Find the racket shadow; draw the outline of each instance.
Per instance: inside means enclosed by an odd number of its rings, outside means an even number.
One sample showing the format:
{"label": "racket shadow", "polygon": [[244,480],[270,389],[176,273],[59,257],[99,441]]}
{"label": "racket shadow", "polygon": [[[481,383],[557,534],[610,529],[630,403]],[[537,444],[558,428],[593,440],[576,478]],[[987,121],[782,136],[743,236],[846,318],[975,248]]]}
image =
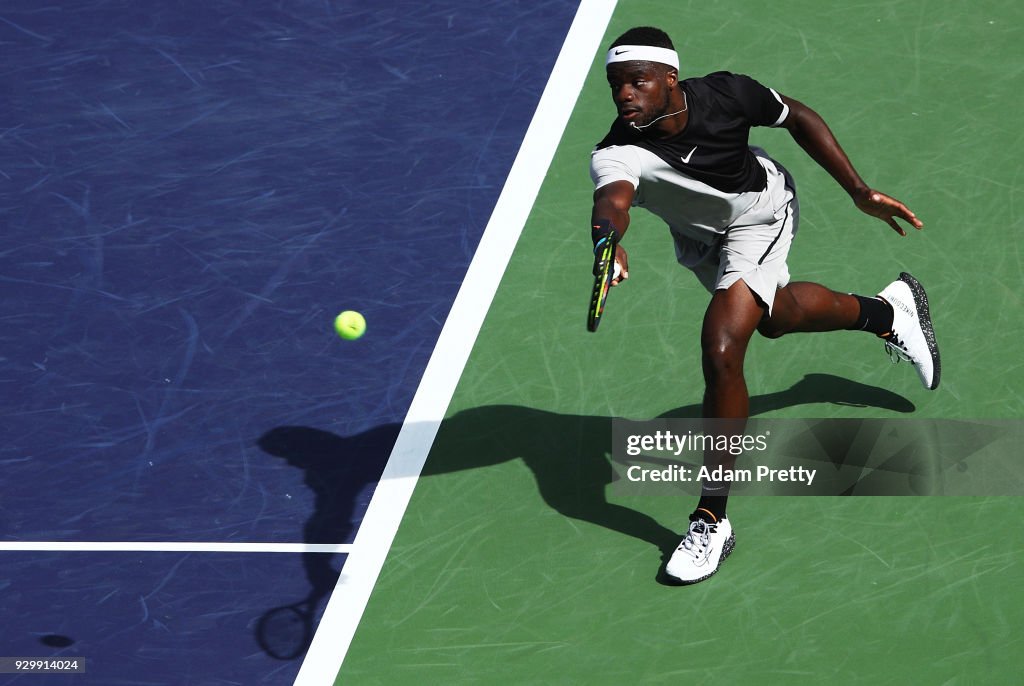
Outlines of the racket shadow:
{"label": "racket shadow", "polygon": [[[314,428],[295,426],[280,426],[260,436],[257,444],[264,453],[284,459],[289,466],[303,471],[305,484],[314,494],[314,510],[303,525],[302,540],[307,543],[347,543],[353,541],[355,530],[353,523],[361,502],[365,506],[366,488],[379,480],[400,428],[398,424],[386,424],[348,438]],[[293,660],[302,657],[308,648],[325,601],[337,583],[339,572],[332,564],[335,556],[323,553],[304,553],[301,561],[310,592],[303,598],[268,610],[256,621],[255,637],[262,650],[276,660]]]}

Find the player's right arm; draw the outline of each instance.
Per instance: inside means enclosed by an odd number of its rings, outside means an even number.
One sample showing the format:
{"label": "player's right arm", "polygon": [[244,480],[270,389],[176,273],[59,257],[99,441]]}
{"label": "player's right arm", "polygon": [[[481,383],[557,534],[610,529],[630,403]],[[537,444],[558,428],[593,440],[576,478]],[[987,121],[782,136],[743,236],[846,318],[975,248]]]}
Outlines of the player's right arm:
{"label": "player's right arm", "polygon": [[[592,235],[596,227],[610,227],[617,233],[620,241],[628,227],[630,219],[629,213],[634,197],[634,186],[628,181],[621,180],[609,183],[598,188],[594,193],[593,205],[591,221]],[[615,260],[619,267],[617,275],[612,282],[613,286],[628,278],[628,256],[621,243],[617,246]]]}

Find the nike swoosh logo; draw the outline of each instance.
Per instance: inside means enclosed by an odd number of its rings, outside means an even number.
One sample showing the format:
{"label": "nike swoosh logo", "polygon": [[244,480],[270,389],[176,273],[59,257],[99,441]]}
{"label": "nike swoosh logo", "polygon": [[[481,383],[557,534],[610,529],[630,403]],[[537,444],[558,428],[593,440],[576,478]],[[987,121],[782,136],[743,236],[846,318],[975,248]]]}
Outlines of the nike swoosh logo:
{"label": "nike swoosh logo", "polygon": [[684,157],[680,158],[684,164],[689,164],[691,158],[696,149],[697,146],[693,146],[695,147]]}
{"label": "nike swoosh logo", "polygon": [[624,54],[625,53],[629,52],[629,50],[617,50],[613,53],[616,55]]}

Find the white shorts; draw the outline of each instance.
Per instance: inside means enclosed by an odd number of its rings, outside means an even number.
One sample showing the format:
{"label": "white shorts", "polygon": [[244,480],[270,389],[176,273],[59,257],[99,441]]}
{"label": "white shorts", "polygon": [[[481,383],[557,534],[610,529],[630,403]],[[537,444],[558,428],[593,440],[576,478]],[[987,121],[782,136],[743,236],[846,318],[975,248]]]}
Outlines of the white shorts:
{"label": "white shorts", "polygon": [[716,236],[711,244],[705,244],[675,235],[677,260],[690,269],[709,292],[728,288],[741,279],[771,311],[777,289],[786,286],[791,279],[787,263],[788,254],[799,224],[799,206],[792,177],[779,163],[773,162],[774,166],[783,174],[785,186],[773,201],[777,204],[770,223],[753,224],[730,227],[725,234]]}

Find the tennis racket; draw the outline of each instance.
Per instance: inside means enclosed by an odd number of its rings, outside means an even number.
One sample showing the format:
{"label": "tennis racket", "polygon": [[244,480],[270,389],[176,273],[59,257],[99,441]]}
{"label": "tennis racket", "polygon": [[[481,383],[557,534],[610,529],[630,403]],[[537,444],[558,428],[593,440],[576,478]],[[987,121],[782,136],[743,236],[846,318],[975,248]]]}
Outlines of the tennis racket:
{"label": "tennis racket", "polygon": [[616,233],[612,231],[600,239],[595,246],[594,275],[595,279],[588,314],[587,330],[592,332],[596,331],[600,322],[615,272],[615,255],[618,242]]}

